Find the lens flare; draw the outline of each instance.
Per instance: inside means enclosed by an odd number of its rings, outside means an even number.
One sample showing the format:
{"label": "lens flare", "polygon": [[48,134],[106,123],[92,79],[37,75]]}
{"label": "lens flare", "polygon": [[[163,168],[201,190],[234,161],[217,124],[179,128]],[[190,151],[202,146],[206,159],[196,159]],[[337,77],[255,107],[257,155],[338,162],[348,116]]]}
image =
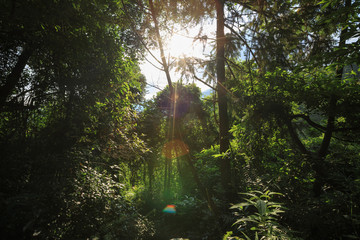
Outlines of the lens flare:
{"label": "lens flare", "polygon": [[176,213],[175,205],[167,205],[166,208],[163,209],[164,214],[165,213],[169,213],[174,214]]}
{"label": "lens flare", "polygon": [[179,157],[185,155],[189,153],[189,149],[187,145],[182,141],[178,139],[175,139],[171,141],[164,144],[162,151],[163,156],[164,156],[169,159],[171,159]]}

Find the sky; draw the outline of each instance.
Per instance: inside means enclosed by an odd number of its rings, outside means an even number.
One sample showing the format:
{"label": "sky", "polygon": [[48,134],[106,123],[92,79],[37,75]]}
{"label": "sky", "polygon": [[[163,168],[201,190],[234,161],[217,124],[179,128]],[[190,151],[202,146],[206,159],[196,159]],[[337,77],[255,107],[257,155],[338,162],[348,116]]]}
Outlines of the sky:
{"label": "sky", "polygon": [[[205,58],[205,54],[209,54],[210,50],[209,44],[204,48],[203,44],[198,41],[194,42],[194,37],[198,35],[199,28],[191,28],[173,34],[173,36],[169,40],[167,44],[164,44],[165,51],[165,55],[169,57],[169,52],[172,59],[173,58],[178,58],[184,55],[190,57]],[[148,84],[146,88],[146,92],[145,98],[150,99],[155,96],[157,92],[166,87],[167,83],[165,72],[160,70],[155,67],[162,68],[160,64],[147,52],[145,56],[148,61],[144,60],[140,65],[141,71],[145,76]],[[215,26],[211,21],[203,25],[203,35],[205,34],[210,38],[215,35]],[[170,72],[171,76],[173,82],[179,80],[181,77],[180,73],[175,72],[173,68]],[[194,82],[201,90],[203,92],[211,88],[195,80]],[[160,59],[160,54],[158,49],[152,50],[153,55]]]}

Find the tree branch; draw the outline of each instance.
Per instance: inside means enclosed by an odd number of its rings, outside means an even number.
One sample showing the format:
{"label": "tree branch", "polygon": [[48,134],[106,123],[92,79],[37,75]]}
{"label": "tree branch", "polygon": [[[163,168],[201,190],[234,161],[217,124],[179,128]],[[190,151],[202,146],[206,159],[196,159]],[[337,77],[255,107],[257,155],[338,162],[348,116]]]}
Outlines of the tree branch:
{"label": "tree branch", "polygon": [[227,24],[225,22],[225,27],[227,28],[242,41],[246,46],[249,50],[255,61],[260,68],[260,65],[257,58],[256,57],[253,51],[252,50],[252,49],[248,44],[246,40],[231,27]]}
{"label": "tree branch", "polygon": [[195,73],[193,73],[193,77],[200,82],[207,86],[216,91],[216,88],[213,87],[209,84],[204,81],[195,75]]}
{"label": "tree branch", "polygon": [[304,114],[295,114],[297,115],[292,115],[291,117],[292,119],[299,118],[299,117],[303,119],[311,126],[318,130],[323,132],[326,131],[326,127],[323,126],[312,121],[309,116],[308,116]]}
{"label": "tree branch", "polygon": [[291,119],[292,118],[286,118],[285,121],[285,123],[288,129],[290,136],[295,144],[297,145],[300,151],[304,154],[309,154],[309,153],[306,148],[301,141],[298,136],[298,135],[295,130],[292,124]]}
{"label": "tree branch", "polygon": [[22,73],[31,55],[32,55],[33,49],[28,46],[25,46],[16,64],[9,75],[7,77],[5,83],[0,89],[0,107],[4,105],[7,99],[11,94],[11,93],[19,81]]}

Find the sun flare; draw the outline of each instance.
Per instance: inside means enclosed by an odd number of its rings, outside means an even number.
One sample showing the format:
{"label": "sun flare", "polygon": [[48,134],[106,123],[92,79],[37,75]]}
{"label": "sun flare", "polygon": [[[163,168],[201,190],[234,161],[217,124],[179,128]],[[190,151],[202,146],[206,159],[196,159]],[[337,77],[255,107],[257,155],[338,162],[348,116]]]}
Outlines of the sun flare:
{"label": "sun flare", "polygon": [[171,58],[192,57],[199,56],[202,54],[200,50],[199,52],[199,47],[196,46],[196,43],[193,43],[193,39],[191,37],[187,37],[182,35],[174,34],[169,41],[167,45],[167,50],[169,53]]}

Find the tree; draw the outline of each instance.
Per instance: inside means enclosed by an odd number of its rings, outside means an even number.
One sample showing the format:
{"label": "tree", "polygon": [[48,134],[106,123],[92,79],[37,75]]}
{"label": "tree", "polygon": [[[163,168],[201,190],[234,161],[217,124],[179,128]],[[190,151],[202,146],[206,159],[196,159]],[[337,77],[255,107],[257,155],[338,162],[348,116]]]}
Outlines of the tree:
{"label": "tree", "polygon": [[[124,197],[128,174],[127,169],[129,158],[136,161],[146,149],[134,131],[136,116],[133,105],[139,97],[144,79],[137,65],[138,49],[134,52],[137,43],[121,10],[121,5],[114,1],[43,1],[1,1],[1,37],[0,56],[1,60],[0,105],[0,148],[5,150],[0,153],[1,165],[1,189],[1,227],[2,237],[20,239],[37,237],[44,238],[87,238],[106,235],[116,238],[123,237],[134,238],[142,229],[135,226],[141,217],[127,201]],[[130,233],[121,228],[111,229],[107,225],[116,225],[116,220],[122,217],[129,220],[127,227],[134,227],[134,232]],[[119,164],[124,170],[124,179],[121,178]]]}
{"label": "tree", "polygon": [[[216,65],[217,87],[218,98],[219,118],[219,137],[220,153],[225,154],[229,149],[230,144],[229,143],[230,139],[229,132],[229,123],[227,107],[227,103],[225,79],[225,46],[226,38],[224,32],[225,21],[224,16],[224,0],[215,0],[216,12],[216,19],[217,23],[216,38]],[[229,194],[230,190],[231,191],[230,187],[231,181],[231,170],[230,159],[228,156],[224,155],[221,160],[220,167],[222,184]]]}
{"label": "tree", "polygon": [[[247,36],[254,56],[252,61],[247,62],[236,59],[229,59],[231,70],[228,74],[234,94],[235,109],[239,113],[237,122],[232,128],[235,149],[242,152],[237,158],[246,162],[235,168],[250,168],[244,173],[246,185],[255,187],[260,185],[278,187],[285,190],[292,210],[287,217],[287,223],[301,226],[304,238],[326,238],[326,236],[339,236],[345,232],[352,236],[356,236],[354,228],[345,227],[346,223],[327,212],[331,207],[340,206],[342,213],[353,211],[355,205],[345,203],[358,193],[348,190],[348,179],[357,176],[351,169],[357,169],[353,152],[344,149],[358,149],[358,143],[350,139],[357,131],[357,112],[349,109],[358,109],[358,88],[355,84],[358,80],[358,60],[354,59],[353,45],[358,41],[353,30],[358,26],[357,19],[358,4],[350,1],[325,1],[315,4],[304,0],[297,4],[283,1],[283,3],[267,1],[261,14],[256,9],[246,8],[245,13],[256,15],[248,25],[248,29],[236,24],[232,25],[239,36]],[[328,226],[341,225],[344,232],[330,231]],[[308,201],[315,205],[311,209],[301,206],[301,201]],[[313,219],[312,224],[301,224],[301,219]],[[304,214],[295,214],[300,210]]]}

